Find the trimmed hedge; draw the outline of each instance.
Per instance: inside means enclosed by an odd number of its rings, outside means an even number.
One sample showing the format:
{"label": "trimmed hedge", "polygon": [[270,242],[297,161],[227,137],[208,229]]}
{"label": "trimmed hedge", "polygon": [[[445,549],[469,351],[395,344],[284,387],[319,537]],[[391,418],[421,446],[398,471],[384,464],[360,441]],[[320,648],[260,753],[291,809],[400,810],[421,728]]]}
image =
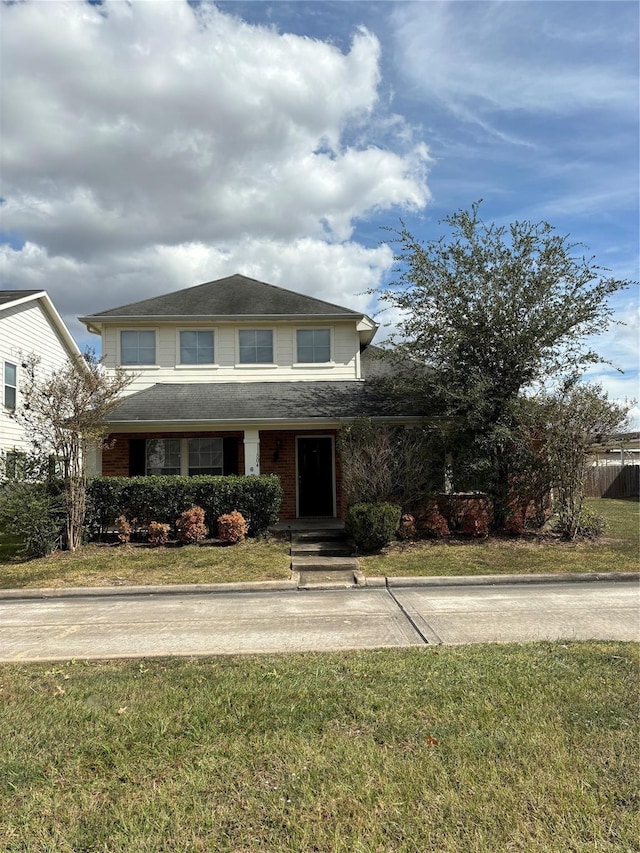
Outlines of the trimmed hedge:
{"label": "trimmed hedge", "polygon": [[348,510],[347,531],[359,551],[376,551],[388,544],[394,539],[399,526],[402,513],[401,506],[389,503],[358,503],[350,506]]}
{"label": "trimmed hedge", "polygon": [[281,483],[276,475],[260,476],[191,476],[97,477],[88,484],[86,522],[91,538],[96,538],[112,527],[117,517],[123,514],[129,519],[136,519],[138,524],[146,526],[152,521],[174,525],[181,513],[195,505],[204,508],[208,529],[216,531],[218,517],[236,510],[242,513],[247,522],[249,535],[254,536],[263,534],[278,521],[282,497]]}

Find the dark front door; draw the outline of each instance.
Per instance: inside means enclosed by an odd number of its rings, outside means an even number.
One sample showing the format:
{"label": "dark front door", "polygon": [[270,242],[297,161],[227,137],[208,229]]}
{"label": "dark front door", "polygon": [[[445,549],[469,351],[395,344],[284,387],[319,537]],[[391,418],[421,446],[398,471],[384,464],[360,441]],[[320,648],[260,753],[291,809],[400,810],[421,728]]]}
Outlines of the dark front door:
{"label": "dark front door", "polygon": [[300,517],[323,516],[334,516],[333,449],[333,440],[329,437],[298,437],[297,441],[298,451],[298,513]]}

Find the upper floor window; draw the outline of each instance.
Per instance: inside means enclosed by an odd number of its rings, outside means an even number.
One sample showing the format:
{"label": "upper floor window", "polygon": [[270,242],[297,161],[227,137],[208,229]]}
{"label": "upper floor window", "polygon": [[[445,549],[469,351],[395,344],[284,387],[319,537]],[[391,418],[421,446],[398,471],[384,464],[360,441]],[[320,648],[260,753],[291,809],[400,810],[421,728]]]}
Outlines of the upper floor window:
{"label": "upper floor window", "polygon": [[180,363],[188,365],[209,364],[214,364],[214,335],[213,331],[207,331],[185,330],[180,332]]}
{"label": "upper floor window", "polygon": [[137,331],[129,330],[120,332],[121,358],[121,365],[154,365],[156,362],[156,339],[154,330],[143,330]]}
{"label": "upper floor window", "polygon": [[297,341],[297,363],[323,363],[331,361],[331,337],[329,329],[300,329],[296,331]]}
{"label": "upper floor window", "polygon": [[15,410],[16,406],[17,390],[17,366],[9,362],[4,362],[4,395],[3,393],[4,406],[8,409]]}
{"label": "upper floor window", "polygon": [[241,364],[271,364],[274,362],[273,355],[273,331],[270,329],[261,329],[257,330],[239,330],[239,360]]}

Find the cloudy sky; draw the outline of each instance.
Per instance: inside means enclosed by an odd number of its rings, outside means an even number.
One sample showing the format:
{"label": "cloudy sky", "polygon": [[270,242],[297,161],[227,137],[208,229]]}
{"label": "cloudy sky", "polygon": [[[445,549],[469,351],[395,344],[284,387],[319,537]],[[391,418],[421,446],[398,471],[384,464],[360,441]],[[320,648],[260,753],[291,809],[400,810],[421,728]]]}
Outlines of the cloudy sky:
{"label": "cloudy sky", "polygon": [[[416,236],[427,240],[442,234],[441,218],[483,197],[483,218],[505,224],[515,219],[545,220],[589,249],[617,277],[638,278],[638,4],[634,2],[516,2],[211,2],[105,0],[100,2],[24,2],[2,4],[1,288],[46,288],[81,346],[97,343],[76,320],[77,316],[239,272],[373,314],[377,310],[365,291],[393,279],[393,261],[384,226],[398,227],[401,217]],[[603,365],[591,371],[615,397],[638,397],[638,291],[629,290],[614,297],[616,316],[627,324],[614,327],[596,346],[623,374]]]}

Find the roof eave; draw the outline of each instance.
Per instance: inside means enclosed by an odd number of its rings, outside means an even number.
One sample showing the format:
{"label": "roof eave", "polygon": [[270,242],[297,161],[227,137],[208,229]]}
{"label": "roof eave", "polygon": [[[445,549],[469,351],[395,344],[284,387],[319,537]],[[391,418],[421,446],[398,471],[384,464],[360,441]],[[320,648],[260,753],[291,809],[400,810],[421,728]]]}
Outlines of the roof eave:
{"label": "roof eave", "polygon": [[[138,429],[143,432],[155,428],[167,431],[172,430],[177,431],[186,430],[190,428],[211,429],[211,427],[220,426],[227,430],[234,428],[241,429],[245,426],[252,426],[261,425],[262,429],[276,428],[281,429],[284,425],[299,429],[308,426],[319,428],[323,426],[336,427],[358,420],[361,416],[353,415],[351,416],[331,417],[327,416],[292,418],[239,418],[200,420],[189,419],[153,420],[105,420],[105,425],[110,428],[119,427],[125,427],[130,430]],[[434,419],[417,415],[380,415],[370,417],[375,422],[417,424]]]}
{"label": "roof eave", "polygon": [[356,312],[349,313],[299,314],[249,314],[215,315],[196,314],[182,315],[95,315],[77,318],[89,327],[107,323],[120,322],[162,322],[166,323],[210,321],[214,322],[263,321],[315,321],[346,320],[362,322],[367,317]]}

